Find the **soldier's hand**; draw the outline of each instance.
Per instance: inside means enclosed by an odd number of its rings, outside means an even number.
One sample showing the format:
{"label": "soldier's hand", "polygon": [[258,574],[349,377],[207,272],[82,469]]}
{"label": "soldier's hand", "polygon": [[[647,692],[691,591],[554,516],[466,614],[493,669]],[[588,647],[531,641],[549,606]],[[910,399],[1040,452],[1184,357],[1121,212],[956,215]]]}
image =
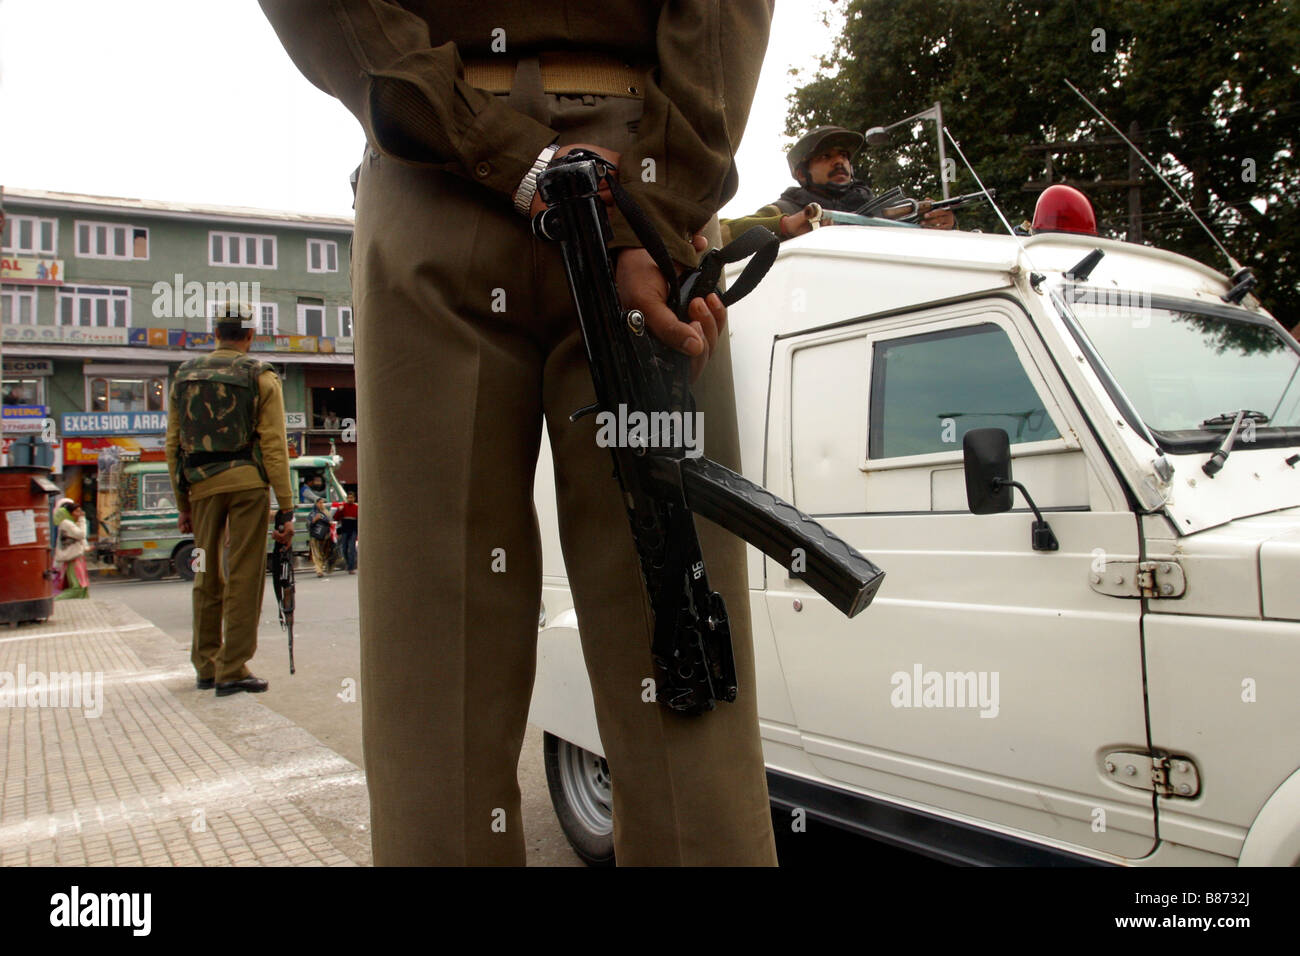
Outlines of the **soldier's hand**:
{"label": "soldier's hand", "polygon": [[[950,230],[955,228],[955,215],[951,209],[941,209],[927,211],[922,217],[920,223],[925,228]],[[927,198],[926,203],[931,202]]]}
{"label": "soldier's hand", "polygon": [[[583,149],[596,153],[617,167],[620,160],[620,153],[592,144],[576,143],[560,147],[553,158],[552,162],[576,150]],[[547,203],[543,202],[539,192],[534,194],[530,208],[530,218],[546,208]],[[598,193],[605,205],[609,207],[613,207],[613,197],[607,184],[601,183]]]}
{"label": "soldier's hand", "polygon": [[274,541],[281,545],[287,545],[291,544],[293,536],[293,523],[292,519],[288,519],[283,524],[277,525],[275,530],[271,533]]}
{"label": "soldier's hand", "polygon": [[181,533],[186,534],[193,534],[192,512],[188,510],[178,511],[178,528]]}
{"label": "soldier's hand", "polygon": [[821,207],[816,203],[810,203],[797,213],[783,216],[780,222],[781,238],[789,238],[805,234],[813,229],[812,221],[817,218],[822,226],[832,225],[830,220],[820,221]]}
{"label": "soldier's hand", "polygon": [[616,285],[624,308],[641,310],[652,334],[667,345],[691,357],[692,380],[698,378],[725,327],[726,309],[716,294],[692,300],[688,312],[690,323],[682,323],[667,305],[668,285],[649,253],[639,247],[619,250],[615,273]]}

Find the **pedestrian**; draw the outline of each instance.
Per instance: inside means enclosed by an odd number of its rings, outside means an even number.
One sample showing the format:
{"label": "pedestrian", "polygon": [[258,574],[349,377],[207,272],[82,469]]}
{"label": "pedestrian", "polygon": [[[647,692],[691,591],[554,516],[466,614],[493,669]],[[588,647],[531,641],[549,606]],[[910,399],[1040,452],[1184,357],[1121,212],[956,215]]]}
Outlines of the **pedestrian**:
{"label": "pedestrian", "polygon": [[358,504],[356,494],[349,491],[346,495],[346,501],[335,510],[333,517],[338,523],[338,541],[345,561],[348,574],[355,574],[357,565]]}
{"label": "pedestrian", "polygon": [[313,510],[308,520],[311,558],[318,578],[326,576],[332,569],[333,559],[332,524],[328,504],[323,498],[315,502]]}
{"label": "pedestrian", "polygon": [[[359,476],[368,494],[368,574],[359,581],[363,731],[375,864],[524,864],[518,768],[534,673],[542,556],[533,504],[533,478],[544,417],[553,451],[562,542],[613,787],[615,853],[621,864],[775,864],[775,853],[756,707],[744,543],[716,528],[700,528],[711,581],[727,600],[741,695],[702,718],[684,718],[643,701],[644,679],[652,673],[650,612],[624,505],[591,415],[570,423],[569,413],[594,402],[594,390],[559,250],[532,237],[530,217],[542,208],[536,178],[554,157],[585,147],[618,164],[618,177],[683,268],[697,264],[694,235],[705,229],[717,243],[716,211],[736,190],[735,152],[753,98],[771,19],[771,0],[572,0],[560,3],[436,4],[421,0],[334,0],[326,16],[309,0],[260,0],[292,60],[316,86],[339,98],[359,119],[369,142],[358,172],[352,266],[355,309]],[[625,219],[614,211],[610,239],[622,306],[643,311],[651,332],[694,360],[696,404],[709,424],[708,456],[739,469],[739,448],[724,307],[717,296],[693,301],[688,325],[666,308],[667,283]],[[437,468],[410,451],[413,434],[436,452]],[[411,508],[412,488],[428,506]]]}
{"label": "pedestrian", "polygon": [[[195,552],[191,659],[198,689],[215,689],[217,696],[268,690],[268,682],[253,675],[247,665],[255,653],[266,571],[269,492],[273,488],[279,509],[274,520],[276,541],[292,540],[293,513],[282,390],[279,378],[271,367],[248,356],[255,328],[250,306],[232,302],[216,322],[216,349],[182,364],[173,379],[168,406],[166,456],[178,508],[178,530],[194,536]],[[222,560],[223,538],[228,534],[227,560]]]}
{"label": "pedestrian", "polygon": [[63,518],[58,525],[58,546],[55,553],[55,559],[58,569],[58,581],[61,587],[60,598],[88,598],[89,577],[84,556],[88,549],[88,528],[84,510],[82,506],[69,500],[67,505],[60,505],[68,510],[68,516]]}
{"label": "pedestrian", "polygon": [[71,509],[75,504],[72,498],[68,497],[64,497],[59,499],[55,510],[52,517],[52,524],[56,528],[71,515]]}

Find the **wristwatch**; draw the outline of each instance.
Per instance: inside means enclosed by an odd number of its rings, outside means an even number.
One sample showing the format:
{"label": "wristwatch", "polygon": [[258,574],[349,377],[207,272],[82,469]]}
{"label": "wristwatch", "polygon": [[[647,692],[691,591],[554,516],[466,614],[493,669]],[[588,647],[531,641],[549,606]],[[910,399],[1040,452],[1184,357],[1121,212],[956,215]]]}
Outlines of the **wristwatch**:
{"label": "wristwatch", "polygon": [[529,216],[533,198],[536,192],[538,177],[548,166],[558,149],[557,145],[549,145],[541,151],[528,172],[521,181],[514,194],[514,207],[523,216]]}

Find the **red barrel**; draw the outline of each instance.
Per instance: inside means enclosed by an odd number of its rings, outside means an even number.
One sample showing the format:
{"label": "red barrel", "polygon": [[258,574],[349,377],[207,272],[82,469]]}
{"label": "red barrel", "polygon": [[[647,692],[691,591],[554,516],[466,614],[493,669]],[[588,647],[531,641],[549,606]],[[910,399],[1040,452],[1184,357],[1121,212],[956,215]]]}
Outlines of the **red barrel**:
{"label": "red barrel", "polygon": [[0,623],[16,623],[48,619],[53,611],[53,581],[48,496],[60,490],[49,478],[49,469],[37,466],[0,467]]}

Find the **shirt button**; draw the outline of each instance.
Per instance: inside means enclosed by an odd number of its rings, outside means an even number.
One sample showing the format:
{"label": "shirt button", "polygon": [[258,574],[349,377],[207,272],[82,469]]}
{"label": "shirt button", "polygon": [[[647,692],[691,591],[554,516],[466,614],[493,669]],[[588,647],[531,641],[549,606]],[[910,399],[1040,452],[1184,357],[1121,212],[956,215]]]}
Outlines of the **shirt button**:
{"label": "shirt button", "polygon": [[475,168],[475,174],[480,178],[485,178],[491,174],[491,167],[489,163],[485,162],[479,162]]}

